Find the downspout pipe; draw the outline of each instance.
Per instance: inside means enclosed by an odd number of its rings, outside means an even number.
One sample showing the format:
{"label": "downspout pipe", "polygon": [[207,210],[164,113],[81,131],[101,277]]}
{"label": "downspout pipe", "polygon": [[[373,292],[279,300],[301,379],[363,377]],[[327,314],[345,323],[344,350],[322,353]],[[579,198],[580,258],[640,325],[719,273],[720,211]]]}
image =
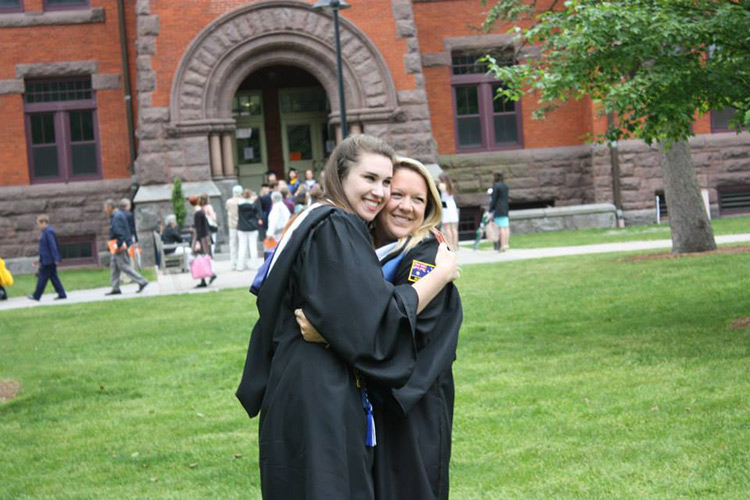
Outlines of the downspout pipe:
{"label": "downspout pipe", "polygon": [[132,92],[131,88],[127,44],[124,5],[124,0],[118,0],[117,4],[122,66],[122,70],[124,86],[128,135],[129,155],[129,170],[131,175],[135,175],[134,164],[136,156],[135,137],[135,131],[132,104]]}

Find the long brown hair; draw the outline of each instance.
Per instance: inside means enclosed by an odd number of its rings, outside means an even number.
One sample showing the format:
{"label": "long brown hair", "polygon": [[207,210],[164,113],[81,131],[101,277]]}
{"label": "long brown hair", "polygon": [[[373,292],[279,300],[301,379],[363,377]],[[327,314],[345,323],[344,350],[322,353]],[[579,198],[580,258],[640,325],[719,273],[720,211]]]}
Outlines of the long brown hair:
{"label": "long brown hair", "polygon": [[390,159],[391,163],[395,163],[395,150],[383,140],[376,137],[364,134],[348,136],[334,149],[323,170],[323,184],[324,196],[332,203],[350,212],[354,211],[344,192],[342,182],[346,178],[350,171],[359,161],[363,153],[380,155]]}
{"label": "long brown hair", "polygon": [[446,186],[446,190],[448,194],[452,196],[455,195],[456,191],[455,183],[453,181],[447,173],[441,173],[439,176],[439,181],[444,183]]}

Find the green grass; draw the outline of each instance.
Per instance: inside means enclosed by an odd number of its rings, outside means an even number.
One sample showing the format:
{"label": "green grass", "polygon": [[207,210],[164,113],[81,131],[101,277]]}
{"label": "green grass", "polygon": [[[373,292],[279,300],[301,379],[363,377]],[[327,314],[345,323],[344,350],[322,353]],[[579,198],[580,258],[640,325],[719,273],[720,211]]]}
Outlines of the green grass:
{"label": "green grass", "polygon": [[[554,259],[465,267],[460,282],[465,315],[455,370],[457,388],[450,498],[460,499],[562,499],[745,498],[750,484],[750,330],[728,328],[732,320],[750,315],[746,292],[750,285],[750,253],[634,262],[610,255]],[[257,420],[248,420],[233,396],[256,311],[248,293],[233,291],[8,311],[0,313],[0,379],[16,379],[24,385],[17,399],[0,406],[0,461],[3,465],[0,497],[13,499],[162,498],[166,499],[259,498],[257,464]]]}
{"label": "green grass", "polygon": [[[110,273],[109,268],[85,269],[67,269],[58,267],[58,275],[66,292],[77,290],[107,287],[110,285]],[[14,286],[5,288],[11,297],[20,296],[25,296],[31,293],[35,290],[37,280],[35,275],[30,274],[28,275],[14,275]],[[140,273],[148,280],[151,281],[156,280],[156,273],[153,268],[143,268]],[[44,295],[55,295],[56,293],[51,283],[48,281]]]}
{"label": "green grass", "polygon": [[[631,226],[619,229],[596,229],[569,231],[557,231],[540,233],[516,234],[511,234],[511,248],[520,249],[555,247],[625,242],[634,241],[669,240],[670,234],[669,225],[665,223],[660,225],[647,225]],[[715,235],[722,235],[750,233],[750,217],[745,216],[741,217],[728,217],[712,220]],[[492,248],[491,242],[483,241],[480,245],[480,249],[487,250]]]}

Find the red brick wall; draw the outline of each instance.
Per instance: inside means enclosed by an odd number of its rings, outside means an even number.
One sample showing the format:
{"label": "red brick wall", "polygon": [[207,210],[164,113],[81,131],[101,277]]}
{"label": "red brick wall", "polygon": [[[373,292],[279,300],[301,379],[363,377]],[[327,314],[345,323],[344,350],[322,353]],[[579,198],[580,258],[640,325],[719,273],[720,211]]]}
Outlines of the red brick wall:
{"label": "red brick wall", "polygon": [[[420,52],[425,53],[436,53],[445,51],[444,39],[450,37],[475,36],[482,34],[476,28],[484,21],[486,10],[473,0],[443,1],[415,3],[414,9],[420,43]],[[590,105],[588,101],[567,103],[541,120],[532,120],[532,113],[540,106],[532,96],[522,98],[522,125],[525,148],[536,148],[578,145],[582,143],[584,134],[591,130]],[[433,67],[424,69],[433,130],[438,146],[438,154],[455,154],[455,125],[451,98],[450,67]],[[493,32],[497,34],[506,34],[511,25],[504,25]],[[456,12],[456,16],[446,15],[446,11]],[[458,23],[456,17],[461,17]]]}
{"label": "red brick wall", "polygon": [[24,124],[22,99],[20,95],[6,95],[0,97],[0,114],[3,118],[3,125],[0,129],[0,167],[0,185],[11,185],[28,184],[29,180]]}
{"label": "red brick wall", "polygon": [[[122,73],[116,0],[92,0],[92,7],[104,7],[106,23],[75,25],[22,27],[0,29],[0,79],[16,79],[15,64],[90,60],[98,62],[98,73],[103,74]],[[98,114],[103,173],[105,179],[129,177],[128,164],[129,159],[126,117],[123,89],[97,91]],[[0,111],[3,121],[0,133],[0,185],[16,185],[29,183],[29,171],[26,145],[22,95],[0,95]],[[42,11],[42,0],[24,0],[25,11]],[[128,5],[129,19],[133,19],[133,5]],[[128,29],[133,33],[135,25],[131,22]],[[132,47],[133,34],[129,33]]]}

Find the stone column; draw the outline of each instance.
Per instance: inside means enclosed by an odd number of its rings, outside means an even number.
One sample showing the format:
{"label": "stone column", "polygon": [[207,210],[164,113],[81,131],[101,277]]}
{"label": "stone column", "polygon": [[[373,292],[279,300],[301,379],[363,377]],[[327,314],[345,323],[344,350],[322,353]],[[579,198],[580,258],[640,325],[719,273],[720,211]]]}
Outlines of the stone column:
{"label": "stone column", "polygon": [[221,143],[221,137],[217,134],[210,134],[209,138],[210,160],[212,177],[222,177],[222,166]]}
{"label": "stone column", "polygon": [[227,132],[222,134],[221,142],[222,140],[223,171],[224,177],[235,177],[235,172],[233,160],[233,149],[232,132]]}
{"label": "stone column", "polygon": [[356,124],[350,124],[350,133],[351,135],[360,134],[363,132],[359,123],[354,123]]}

